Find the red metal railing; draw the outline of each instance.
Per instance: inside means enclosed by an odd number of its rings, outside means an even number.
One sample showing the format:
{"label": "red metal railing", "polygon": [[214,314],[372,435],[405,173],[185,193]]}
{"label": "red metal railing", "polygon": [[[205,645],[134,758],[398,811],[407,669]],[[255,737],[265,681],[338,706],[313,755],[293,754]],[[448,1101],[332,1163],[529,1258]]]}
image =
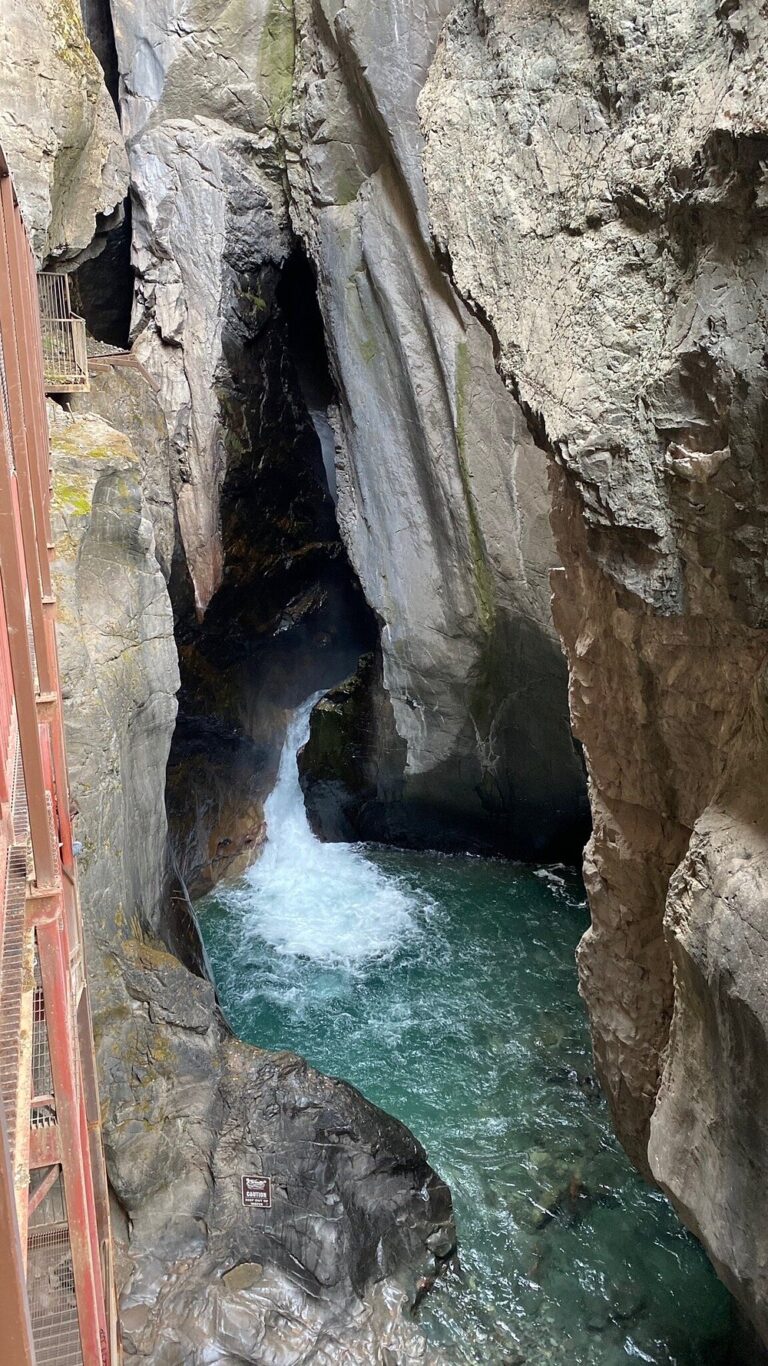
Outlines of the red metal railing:
{"label": "red metal railing", "polygon": [[23,1366],[117,1366],[118,1356],[108,1209],[92,1036],[83,964],[82,927],[73,854],[50,562],[50,467],[35,264],[4,157],[0,149],[0,1320],[4,1360]]}

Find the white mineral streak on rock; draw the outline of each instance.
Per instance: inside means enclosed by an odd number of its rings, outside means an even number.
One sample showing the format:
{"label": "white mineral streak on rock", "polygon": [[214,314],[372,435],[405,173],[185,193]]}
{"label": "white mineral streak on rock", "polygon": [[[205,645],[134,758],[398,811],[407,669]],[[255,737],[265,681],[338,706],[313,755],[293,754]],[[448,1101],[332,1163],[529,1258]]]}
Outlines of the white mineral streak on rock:
{"label": "white mineral streak on rock", "polygon": [[121,208],[127,190],[128,172],[125,150],[114,108],[104,84],[102,70],[87,41],[77,0],[3,0],[0,27],[0,141],[10,165],[19,201],[38,256],[72,259],[88,251],[95,236],[98,216],[108,217]]}
{"label": "white mineral streak on rock", "polygon": [[582,987],[589,1006],[597,1056],[621,1135],[638,1164],[651,1167],[765,1335],[767,1323],[768,1117],[763,1087],[768,1030],[761,891],[766,872],[766,704],[761,672],[768,650],[764,434],[766,323],[766,20],[756,6],[700,0],[571,3],[461,0],[446,27],[421,103],[432,227],[461,293],[487,316],[498,339],[501,368],[556,469],[555,529],[563,568],[555,577],[556,619],[569,656],[572,717],[589,760],[594,829],[585,864],[593,921],[580,953]]}

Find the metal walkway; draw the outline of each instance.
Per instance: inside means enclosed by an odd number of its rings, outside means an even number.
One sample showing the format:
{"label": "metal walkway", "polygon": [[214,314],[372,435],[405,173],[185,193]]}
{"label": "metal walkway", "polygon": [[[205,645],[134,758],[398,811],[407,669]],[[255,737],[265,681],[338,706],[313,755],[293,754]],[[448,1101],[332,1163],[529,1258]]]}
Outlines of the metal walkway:
{"label": "metal walkway", "polygon": [[[0,150],[0,890],[0,1362],[9,1366],[119,1366],[106,1178],[90,1016],[83,961],[83,934],[73,850],[51,576],[50,475],[42,346],[35,266],[5,161]],[[84,387],[70,366],[69,387],[57,353],[53,388]]]}

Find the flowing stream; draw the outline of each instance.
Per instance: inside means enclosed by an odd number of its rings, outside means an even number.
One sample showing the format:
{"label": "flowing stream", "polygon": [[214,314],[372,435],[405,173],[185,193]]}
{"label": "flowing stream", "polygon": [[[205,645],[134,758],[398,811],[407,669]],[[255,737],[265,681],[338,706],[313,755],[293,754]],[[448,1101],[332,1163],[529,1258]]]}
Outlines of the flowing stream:
{"label": "flowing stream", "polygon": [[260,860],[239,883],[218,889],[197,907],[222,1004],[238,1035],[263,1047],[295,1049],[324,1071],[351,1081],[376,1103],[409,1125],[453,1190],[463,1271],[442,1280],[420,1310],[424,1329],[451,1362],[487,1365],[610,1366],[642,1361],[678,1366],[733,1366],[746,1361],[735,1346],[730,1301],[693,1239],[682,1230],[664,1198],[639,1180],[613,1138],[607,1108],[595,1083],[586,1022],[577,991],[574,950],[587,921],[582,885],[569,870],[318,842],[308,827],[295,758],[307,736],[313,697],[298,710],[288,730],[276,786],[267,803],[268,843]]}

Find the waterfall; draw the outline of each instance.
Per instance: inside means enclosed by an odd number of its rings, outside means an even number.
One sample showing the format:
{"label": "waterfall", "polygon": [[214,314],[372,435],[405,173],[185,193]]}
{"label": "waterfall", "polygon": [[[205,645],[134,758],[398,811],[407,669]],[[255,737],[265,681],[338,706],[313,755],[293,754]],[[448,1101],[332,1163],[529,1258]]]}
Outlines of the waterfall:
{"label": "waterfall", "polygon": [[387,876],[371,863],[359,845],[319,842],[310,829],[299,779],[297,755],[308,739],[311,713],[322,692],[307,699],[292,716],[284,742],[276,785],[266,803],[267,843],[259,861],[249,870],[239,897],[245,932],[266,941],[278,954],[305,958],[331,966],[359,970],[372,961],[392,956],[416,930],[417,899],[393,876]]}

